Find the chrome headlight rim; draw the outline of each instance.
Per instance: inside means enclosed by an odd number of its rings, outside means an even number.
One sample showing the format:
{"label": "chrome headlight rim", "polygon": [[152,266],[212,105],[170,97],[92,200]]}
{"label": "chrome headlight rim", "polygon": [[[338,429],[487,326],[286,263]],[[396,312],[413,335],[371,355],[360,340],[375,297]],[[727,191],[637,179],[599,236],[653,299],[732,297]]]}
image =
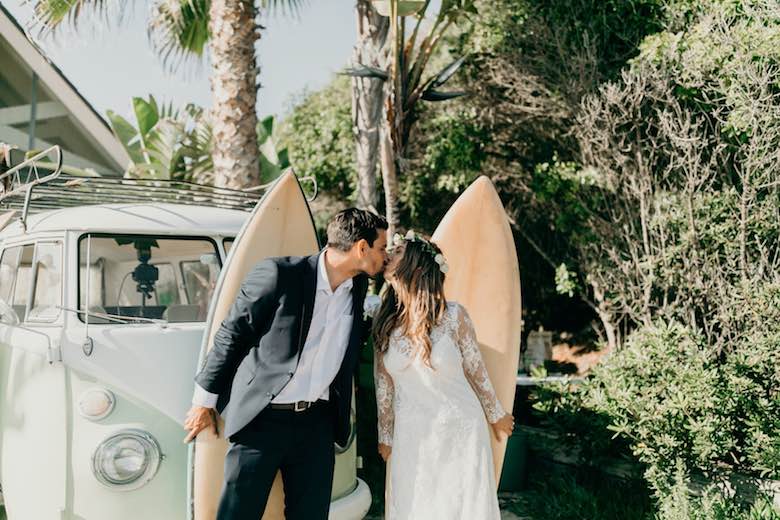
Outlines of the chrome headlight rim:
{"label": "chrome headlight rim", "polygon": [[[157,441],[149,432],[134,428],[129,428],[115,432],[102,440],[92,454],[92,470],[95,477],[101,484],[113,490],[131,491],[142,487],[154,478],[164,457]],[[144,448],[147,464],[143,471],[136,477],[125,482],[117,481],[106,475],[101,466],[102,456],[107,448],[113,443],[130,438],[140,443]]]}

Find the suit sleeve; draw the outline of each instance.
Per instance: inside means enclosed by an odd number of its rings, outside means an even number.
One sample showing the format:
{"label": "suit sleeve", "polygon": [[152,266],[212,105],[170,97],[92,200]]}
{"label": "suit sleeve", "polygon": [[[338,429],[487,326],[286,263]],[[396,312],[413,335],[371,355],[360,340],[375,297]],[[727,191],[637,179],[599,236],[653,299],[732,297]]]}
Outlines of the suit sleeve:
{"label": "suit sleeve", "polygon": [[199,386],[209,393],[220,394],[229,388],[238,367],[252,346],[256,345],[265,326],[272,316],[278,302],[277,288],[279,280],[279,270],[275,261],[268,259],[257,264],[244,280],[238,295],[228,315],[215,334],[213,346],[206,358],[204,366],[195,379]]}

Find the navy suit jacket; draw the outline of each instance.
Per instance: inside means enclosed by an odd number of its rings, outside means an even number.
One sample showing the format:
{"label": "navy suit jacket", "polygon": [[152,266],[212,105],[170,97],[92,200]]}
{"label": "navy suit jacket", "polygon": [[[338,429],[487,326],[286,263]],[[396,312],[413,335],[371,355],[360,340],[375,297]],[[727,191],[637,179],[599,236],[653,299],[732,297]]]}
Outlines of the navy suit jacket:
{"label": "navy suit jacket", "polygon": [[[208,354],[203,368],[194,379],[205,390],[220,395],[217,407],[225,421],[225,436],[230,437],[246,426],[280,393],[293,376],[310,327],[315,299],[319,253],[308,257],[290,257],[272,258],[261,261],[247,275],[227,318],[223,321],[215,335],[213,347]],[[350,435],[352,388],[353,377],[359,360],[359,351],[368,331],[363,315],[363,306],[368,284],[367,276],[361,275],[353,278],[352,299],[353,323],[342,365],[330,386],[330,401],[334,419],[335,441],[345,447]]]}

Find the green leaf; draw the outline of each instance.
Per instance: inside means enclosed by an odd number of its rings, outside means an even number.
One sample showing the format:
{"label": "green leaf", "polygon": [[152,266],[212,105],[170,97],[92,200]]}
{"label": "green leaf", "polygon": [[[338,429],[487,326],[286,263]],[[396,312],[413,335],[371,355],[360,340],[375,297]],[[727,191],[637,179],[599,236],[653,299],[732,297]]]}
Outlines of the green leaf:
{"label": "green leaf", "polygon": [[462,91],[444,92],[438,91],[434,89],[430,88],[424,91],[421,97],[424,100],[432,102],[446,101],[467,95],[467,93]]}
{"label": "green leaf", "polygon": [[338,74],[354,77],[372,78],[384,80],[388,80],[388,73],[380,69],[364,65],[360,65],[359,67],[345,69]]}
{"label": "green leaf", "polygon": [[112,131],[128,154],[132,163],[138,163],[144,161],[142,153],[137,129],[121,116],[108,109],[107,115]]}
{"label": "green leaf", "polygon": [[285,148],[278,152],[279,164],[278,162],[280,168],[283,169],[289,168],[291,164],[289,158],[289,153],[287,148]]}
{"label": "green leaf", "polygon": [[260,123],[258,129],[258,142],[262,143],[271,138],[273,134],[274,120],[274,116],[266,116]]}
{"label": "green leaf", "polygon": [[465,61],[466,57],[462,56],[446,67],[435,77],[431,84],[432,88],[436,88],[441,86],[445,84],[457,71],[462,65]]}
{"label": "green leaf", "polygon": [[138,124],[139,132],[143,140],[159,120],[159,113],[154,98],[150,96],[151,104],[140,97],[133,97],[133,104],[134,110]]}

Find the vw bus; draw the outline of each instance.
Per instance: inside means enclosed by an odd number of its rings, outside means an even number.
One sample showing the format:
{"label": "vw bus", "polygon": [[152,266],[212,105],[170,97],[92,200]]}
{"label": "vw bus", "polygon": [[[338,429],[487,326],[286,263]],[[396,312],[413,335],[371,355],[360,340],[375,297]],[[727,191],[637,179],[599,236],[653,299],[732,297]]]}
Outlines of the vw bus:
{"label": "vw bus", "polygon": [[[182,183],[102,178],[79,178],[61,174],[61,153],[51,149],[0,175],[4,188],[0,208],[16,212],[0,218],[0,317],[0,483],[8,520],[90,520],[183,519],[191,517],[188,477],[189,462],[182,423],[191,400],[205,322],[220,270],[241,227],[260,195]],[[351,445],[338,450],[330,518],[349,520],[362,518],[371,502],[368,487],[356,477],[357,457],[353,435]]]}

